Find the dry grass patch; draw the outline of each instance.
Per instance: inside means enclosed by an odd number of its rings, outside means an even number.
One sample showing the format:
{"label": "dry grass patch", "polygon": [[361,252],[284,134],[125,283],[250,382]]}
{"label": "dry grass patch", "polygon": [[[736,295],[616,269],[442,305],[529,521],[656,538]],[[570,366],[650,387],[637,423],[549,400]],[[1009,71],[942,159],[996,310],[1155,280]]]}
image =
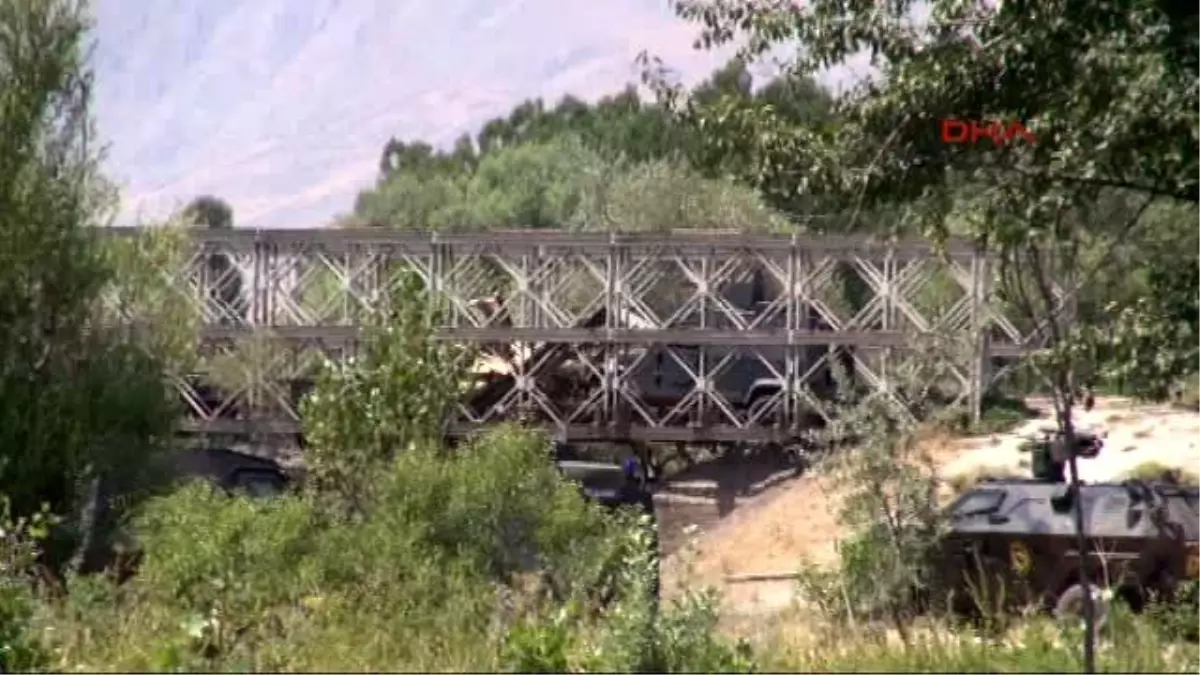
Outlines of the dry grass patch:
{"label": "dry grass patch", "polygon": [[976,466],[967,471],[956,474],[947,478],[945,482],[955,495],[959,495],[973,488],[985,480],[996,479],[1016,479],[1028,477],[1027,475],[1018,470],[1008,466]]}
{"label": "dry grass patch", "polygon": [[[762,655],[760,665],[763,672],[1080,672],[1082,665],[1078,639],[1070,630],[1041,617],[1019,621],[999,635],[986,636],[963,625],[935,619],[921,619],[912,626],[906,643],[895,632],[876,625],[848,625],[823,621],[800,606],[792,610],[756,621],[744,620],[731,628],[742,629],[738,636],[752,643]],[[1194,672],[1198,657],[1196,645],[1164,642],[1146,623],[1124,614],[1100,639],[1097,662],[1101,672]]]}
{"label": "dry grass patch", "polygon": [[1157,481],[1167,478],[1183,485],[1196,486],[1200,485],[1200,476],[1196,472],[1177,468],[1173,468],[1159,462],[1149,461],[1138,465],[1125,473],[1122,479],[1129,480]]}

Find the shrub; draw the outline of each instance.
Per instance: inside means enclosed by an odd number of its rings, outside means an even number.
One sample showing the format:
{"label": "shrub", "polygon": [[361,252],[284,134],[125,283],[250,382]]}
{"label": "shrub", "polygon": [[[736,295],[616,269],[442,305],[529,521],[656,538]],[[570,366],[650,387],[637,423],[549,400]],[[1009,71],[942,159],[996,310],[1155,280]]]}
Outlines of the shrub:
{"label": "shrub", "polygon": [[[746,659],[715,635],[716,612],[710,600],[693,597],[656,614],[646,591],[656,561],[646,553],[648,532],[623,514],[608,514],[588,502],[553,470],[545,438],[532,432],[505,428],[480,439],[452,456],[422,446],[400,455],[378,478],[369,518],[347,519],[304,493],[257,501],[194,485],[147,503],[135,526],[145,554],[140,573],[120,589],[95,580],[73,580],[71,600],[56,609],[54,647],[61,665],[92,669],[319,670],[492,670],[500,666],[523,670],[596,670],[680,671],[745,669]],[[560,600],[521,583],[527,572],[552,577],[560,592]],[[597,586],[616,586],[615,600],[605,608],[589,602]]]}
{"label": "shrub", "polygon": [[0,494],[0,672],[28,672],[45,667],[49,661],[49,655],[38,635],[33,621],[35,610],[35,598],[28,584],[28,577],[36,565],[38,542],[47,536],[55,519],[43,509],[31,517],[13,517],[8,498]]}
{"label": "shrub", "polygon": [[882,399],[868,399],[856,405],[843,405],[825,435],[835,448],[845,451],[829,458],[831,475],[843,499],[839,519],[850,535],[838,543],[839,567],[834,571],[808,569],[801,578],[801,592],[836,620],[845,621],[887,619],[903,637],[906,626],[918,608],[921,591],[929,585],[929,553],[940,537],[941,522],[937,498],[937,480],[918,448],[917,428]]}
{"label": "shrub", "polygon": [[396,453],[424,444],[440,444],[449,410],[463,389],[464,350],[433,339],[440,310],[426,297],[421,279],[412,273],[398,279],[393,292],[368,327],[363,355],[345,362],[327,362],[312,392],[302,401],[301,412],[308,446],[306,456],[313,484],[345,503],[361,509],[373,485],[371,477],[375,469],[391,460]]}
{"label": "shrub", "polygon": [[1171,641],[1183,640],[1195,642],[1200,638],[1200,584],[1195,580],[1190,580],[1177,586],[1170,597],[1151,598],[1152,602],[1146,607],[1146,613],[1151,623],[1164,638]]}
{"label": "shrub", "polygon": [[621,590],[617,601],[596,614],[581,612],[577,602],[547,607],[517,623],[506,632],[501,652],[502,664],[514,672],[752,672],[756,666],[748,643],[739,640],[735,645],[717,631],[718,597],[710,591],[688,592],[657,612],[646,600],[654,579],[656,560],[646,553],[651,539],[649,522],[642,520],[640,526],[624,530],[629,556],[623,560],[616,582]]}

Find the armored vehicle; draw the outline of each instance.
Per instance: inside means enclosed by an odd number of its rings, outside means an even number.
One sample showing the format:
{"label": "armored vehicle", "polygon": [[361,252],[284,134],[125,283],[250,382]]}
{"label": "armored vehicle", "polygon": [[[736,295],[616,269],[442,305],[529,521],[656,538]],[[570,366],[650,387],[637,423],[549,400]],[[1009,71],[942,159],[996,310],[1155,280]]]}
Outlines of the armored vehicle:
{"label": "armored vehicle", "polygon": [[[1198,577],[1197,543],[1200,517],[1197,488],[1161,482],[1128,481],[1123,483],[1082,484],[1077,494],[1069,485],[1038,480],[986,480],[956,499],[948,508],[949,532],[940,545],[933,578],[944,584],[955,610],[970,613],[1036,605],[1065,617],[1079,613],[1083,600],[1074,514],[1075,500],[1080,500],[1090,556],[1089,581],[1100,588],[1107,588],[1137,612],[1149,598],[1172,593],[1179,582]],[[1096,616],[1102,621],[1106,613],[1106,602],[1099,603]]]}

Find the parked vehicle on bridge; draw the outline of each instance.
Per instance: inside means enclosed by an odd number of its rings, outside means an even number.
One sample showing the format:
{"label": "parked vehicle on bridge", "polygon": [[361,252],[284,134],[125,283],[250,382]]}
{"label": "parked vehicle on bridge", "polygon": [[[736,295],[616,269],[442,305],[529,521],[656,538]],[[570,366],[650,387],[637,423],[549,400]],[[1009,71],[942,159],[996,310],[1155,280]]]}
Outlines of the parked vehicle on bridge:
{"label": "parked vehicle on bridge", "polygon": [[[640,407],[664,426],[769,425],[778,421],[774,398],[784,387],[787,346],[764,346],[751,349],[714,345],[670,344],[650,346],[625,345],[617,353],[624,406]],[[516,386],[518,375],[528,371],[545,397],[565,414],[575,412],[600,385],[603,355],[599,345],[572,346],[552,343],[535,345],[491,345],[471,370],[477,384],[466,405],[476,418],[508,419],[512,414],[496,407]],[[799,368],[808,374],[805,383],[815,399],[828,399],[836,393],[835,366],[853,375],[852,352],[824,344],[799,349]],[[725,410],[712,406],[703,420],[697,417],[697,407],[686,405],[703,386],[709,386],[710,398],[723,401]],[[605,312],[602,308],[578,323],[576,327],[596,329],[605,326]],[[619,322],[635,329],[653,324],[628,313]],[[822,417],[813,409],[801,416],[804,425],[820,424]],[[782,330],[781,319],[755,324],[762,330]],[[828,324],[816,319],[809,321],[810,330],[831,330]],[[571,419],[575,424],[594,421],[587,411]],[[747,311],[745,322],[755,321],[753,312]]]}
{"label": "parked vehicle on bridge", "polygon": [[[711,385],[710,392],[729,404],[730,410],[715,412],[709,420],[683,419],[679,422],[693,424],[716,423],[731,424],[730,412],[752,425],[771,425],[779,420],[772,400],[785,386],[787,346],[764,346],[747,349],[719,346],[667,345],[646,350],[652,361],[632,370],[631,383],[638,396],[648,404],[662,410],[672,409],[697,389],[702,359]],[[837,389],[834,373],[834,364],[853,374],[851,352],[826,345],[800,347],[798,367],[802,373],[812,370],[803,383],[817,400],[831,399]],[[758,319],[768,303],[761,303],[757,308],[743,312],[742,321],[747,325],[753,323],[760,330],[782,330],[786,327],[782,315],[763,321]],[[814,408],[801,415],[804,425],[819,424],[822,418]],[[829,331],[831,327],[816,316],[808,321],[808,330]]]}
{"label": "parked vehicle on bridge", "polygon": [[[1106,588],[1138,612],[1153,598],[1171,596],[1182,581],[1195,581],[1200,575],[1197,538],[1200,530],[1199,489],[1162,482],[1127,481],[1123,483],[1082,484],[1077,495],[1069,485],[1039,480],[985,480],[959,497],[948,507],[949,531],[938,547],[933,578],[940,586],[936,592],[950,595],[953,608],[963,613],[1018,609],[1034,604],[1061,617],[1078,615],[1084,598],[1074,516],[1075,500],[1081,500],[1090,564],[1090,581],[1094,589]],[[1106,618],[1109,606],[1103,596],[1096,592],[1098,626]]]}

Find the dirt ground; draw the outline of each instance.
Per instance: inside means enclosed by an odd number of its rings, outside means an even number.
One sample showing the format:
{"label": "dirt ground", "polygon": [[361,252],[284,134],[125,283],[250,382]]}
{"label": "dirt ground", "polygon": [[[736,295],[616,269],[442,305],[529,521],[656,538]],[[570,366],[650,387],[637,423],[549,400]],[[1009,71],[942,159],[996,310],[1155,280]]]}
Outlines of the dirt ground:
{"label": "dirt ground", "polygon": [[[834,560],[836,542],[842,534],[836,518],[840,502],[828,477],[820,476],[819,469],[809,474],[777,482],[757,494],[737,498],[730,510],[727,497],[720,513],[695,519],[707,521],[690,538],[692,545],[675,548],[664,560],[664,589],[668,594],[681,587],[711,586],[721,591],[729,611],[736,616],[759,615],[785,609],[792,604],[794,583],[789,579],[761,579],[754,576],[780,576],[794,571],[802,560],[822,564]],[[1200,466],[1200,413],[1166,407],[1136,405],[1124,399],[1107,398],[1098,400],[1094,410],[1078,415],[1079,426],[1107,435],[1104,449],[1097,458],[1081,461],[1080,477],[1091,482],[1122,479],[1124,472],[1148,461],[1195,472]],[[977,474],[982,470],[1028,473],[1028,456],[1017,449],[1023,438],[1052,423],[1049,416],[1027,422],[1009,433],[973,438],[931,438],[926,449],[935,459],[940,477],[947,479],[959,474]],[[1029,401],[1033,407],[1045,410],[1045,401]],[[682,528],[686,523],[678,522],[664,523],[664,527]]]}

